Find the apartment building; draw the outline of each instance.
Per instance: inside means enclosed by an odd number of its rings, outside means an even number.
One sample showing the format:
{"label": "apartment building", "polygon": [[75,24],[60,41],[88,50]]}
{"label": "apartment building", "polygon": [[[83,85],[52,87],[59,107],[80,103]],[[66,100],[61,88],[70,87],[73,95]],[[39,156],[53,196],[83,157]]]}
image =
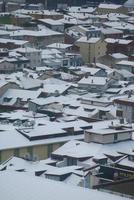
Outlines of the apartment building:
{"label": "apartment building", "polygon": [[100,38],[96,37],[90,37],[92,38],[86,37],[81,37],[80,39],[76,41],[76,45],[80,48],[80,52],[83,57],[84,62],[87,63],[91,63],[96,62],[98,58],[105,55],[106,53],[107,48],[106,47],[106,42]]}
{"label": "apartment building", "polygon": [[115,4],[110,4],[102,3],[98,6],[97,11],[99,15],[103,15],[111,13],[118,13],[127,14],[127,9],[121,5]]}

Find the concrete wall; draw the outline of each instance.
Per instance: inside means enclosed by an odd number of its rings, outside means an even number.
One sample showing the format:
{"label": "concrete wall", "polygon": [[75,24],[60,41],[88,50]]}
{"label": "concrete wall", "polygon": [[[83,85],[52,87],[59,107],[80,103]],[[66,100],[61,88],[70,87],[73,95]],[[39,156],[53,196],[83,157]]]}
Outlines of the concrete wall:
{"label": "concrete wall", "polygon": [[[15,156],[24,157],[28,154],[31,154],[31,156],[37,156],[37,157],[39,160],[48,158],[52,152],[59,148],[62,144],[63,146],[63,142],[58,142],[60,143],[55,143],[43,145],[39,145],[33,146],[25,147],[14,149],[4,150],[0,151],[0,162],[3,162],[10,158],[11,156]],[[51,145],[51,149],[50,147]],[[17,152],[17,156],[16,154]]]}
{"label": "concrete wall", "polygon": [[19,86],[17,84],[13,83],[8,83],[6,84],[2,87],[0,89],[0,96],[1,98],[3,94],[9,89],[19,89]]}
{"label": "concrete wall", "polygon": [[[104,144],[112,143],[120,141],[129,140],[132,138],[132,133],[130,132],[120,133],[116,132],[118,133],[108,134],[104,134],[106,135],[100,134],[96,134],[92,133],[88,132],[90,133],[85,132],[85,142],[94,142]],[[117,140],[115,140],[114,135],[115,134],[117,134]]]}
{"label": "concrete wall", "polygon": [[127,14],[128,10],[126,9],[127,8],[121,7],[117,9],[111,9],[109,5],[109,8],[97,8],[97,11],[99,15],[103,15],[111,13],[118,13]]}
{"label": "concrete wall", "polygon": [[80,42],[76,42],[76,44],[79,48],[80,46],[80,53],[82,56],[85,63],[92,63],[96,61],[97,61],[98,58],[105,55],[107,50],[106,46],[106,42],[101,40],[101,39],[96,43]]}
{"label": "concrete wall", "polygon": [[123,116],[121,117],[125,118],[130,124],[133,120],[134,122],[134,107],[133,106],[123,105],[118,104],[118,106],[117,104],[118,109],[123,111]]}

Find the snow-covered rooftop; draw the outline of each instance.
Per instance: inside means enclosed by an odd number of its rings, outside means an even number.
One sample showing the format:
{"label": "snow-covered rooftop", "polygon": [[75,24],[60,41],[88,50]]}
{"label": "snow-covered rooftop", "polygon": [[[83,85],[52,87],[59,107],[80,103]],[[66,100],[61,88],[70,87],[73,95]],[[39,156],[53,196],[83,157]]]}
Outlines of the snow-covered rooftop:
{"label": "snow-covered rooftop", "polygon": [[38,177],[36,177],[22,173],[18,172],[13,172],[7,171],[5,172],[1,172],[0,174],[1,180],[0,178],[0,183],[1,187],[0,188],[1,198],[4,199],[9,200],[7,199],[14,200],[32,200],[39,200],[49,199],[54,200],[65,199],[63,200],[74,199],[80,200],[82,199],[86,200],[90,200],[98,198],[101,200],[108,200],[106,199],[113,200],[129,200],[126,198],[94,190],[87,189],[73,186],[66,185],[66,184]]}

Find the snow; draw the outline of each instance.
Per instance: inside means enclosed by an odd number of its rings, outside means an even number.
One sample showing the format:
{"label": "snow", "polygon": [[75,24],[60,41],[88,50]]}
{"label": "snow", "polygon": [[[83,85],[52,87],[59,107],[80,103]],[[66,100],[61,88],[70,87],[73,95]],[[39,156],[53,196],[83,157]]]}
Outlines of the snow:
{"label": "snow", "polygon": [[127,65],[133,67],[134,67],[134,61],[129,61],[123,60],[119,62],[118,61],[117,65]]}
{"label": "snow", "polygon": [[[3,131],[1,132],[0,137],[0,142],[1,140],[0,146],[0,150],[14,149],[17,148],[28,147],[38,145],[45,145],[49,144],[66,142],[72,139],[84,140],[83,139],[84,135],[76,135],[55,138],[55,137],[49,139],[45,139],[41,140],[30,141],[22,135],[15,130],[14,129],[9,129],[11,130]],[[10,131],[12,130],[12,132]]]}
{"label": "snow", "polygon": [[76,41],[78,42],[91,43],[96,43],[101,40],[100,39],[100,38],[95,37],[97,38],[91,37],[92,38],[82,37]]}
{"label": "snow", "polygon": [[107,78],[103,77],[98,77],[90,76],[87,78],[82,78],[78,83],[78,84],[82,84],[95,85],[105,85],[107,82]]}
{"label": "snow", "polygon": [[44,19],[39,19],[40,22],[42,22],[52,25],[54,25],[59,26],[64,24],[59,20],[48,19],[50,18],[46,19],[48,18]]}
{"label": "snow", "polygon": [[[70,173],[76,172],[77,173],[76,169],[77,170],[79,170],[83,168],[84,167],[79,166],[75,166],[71,165],[73,166],[59,167],[53,167],[52,169],[52,167],[45,172],[44,174],[47,175],[55,175],[59,176]],[[78,172],[79,174],[79,171]]]}
{"label": "snow", "polygon": [[122,30],[127,30],[131,31],[132,30],[133,32],[134,28],[134,25],[130,23],[123,22],[120,20],[118,21],[113,22],[115,21],[112,22],[108,22],[102,23],[106,26],[111,27],[115,29],[118,29],[124,31]]}
{"label": "snow", "polygon": [[24,30],[14,31],[13,34],[12,32],[10,36],[12,37],[21,36],[29,36],[38,37],[42,37],[56,35],[62,35],[62,34],[56,31],[50,30],[52,29],[44,28],[43,29],[38,31],[28,30]]}
{"label": "snow", "polygon": [[74,14],[79,13],[93,13],[95,10],[95,8],[91,7],[84,8],[75,6],[70,6],[72,7],[68,7],[68,11],[72,13],[76,13]]}
{"label": "snow", "polygon": [[113,57],[117,59],[127,59],[129,57],[121,53],[113,53],[112,56]]}
{"label": "snow", "polygon": [[134,1],[133,0],[129,0],[125,2],[124,5],[126,7],[134,7]]}
{"label": "snow", "polygon": [[82,178],[79,176],[75,174],[72,174],[64,180],[64,183],[71,185],[77,186],[80,182]]}
{"label": "snow", "polygon": [[53,43],[49,45],[48,44],[47,48],[51,48],[56,49],[54,48],[59,49],[66,49],[73,46],[72,45],[72,44],[56,43]]}
{"label": "snow", "polygon": [[10,43],[14,43],[16,45],[23,45],[29,42],[27,41],[22,40],[18,40],[10,39],[0,38],[0,43],[4,43],[5,44]]}
{"label": "snow", "polygon": [[0,100],[1,102],[5,99],[3,98],[10,98],[18,100],[17,99],[17,98],[21,98],[23,101],[27,101],[29,99],[34,99],[38,97],[40,93],[40,91],[35,92],[35,91],[24,90],[18,89],[8,89],[6,93],[5,91],[5,93]]}
{"label": "snow", "polygon": [[129,158],[124,158],[126,159],[123,159],[117,163],[122,166],[130,167],[134,168],[134,162],[129,160],[127,159]]}
{"label": "snow", "polygon": [[111,43],[116,44],[114,43],[123,44],[125,45],[133,42],[133,40],[117,39],[109,38],[108,38],[104,40],[108,43]]}
{"label": "snow", "polygon": [[61,199],[59,200],[65,199],[63,200],[73,199],[82,200],[80,199],[89,200],[96,199],[96,198],[100,200],[108,200],[106,199],[113,200],[127,200],[127,198],[125,198],[106,193],[94,190],[87,189],[73,186],[70,186],[66,184],[38,177],[32,177],[34,176],[18,172],[13,172],[7,171],[5,172],[1,172],[0,175],[1,179],[0,180],[0,186],[1,184],[0,191],[1,197],[2,199],[11,200],[32,200],[42,200],[46,199],[57,200]]}
{"label": "snow", "polygon": [[88,158],[93,157],[97,159],[101,159],[106,157],[105,154],[108,155],[115,156],[119,156],[119,153],[117,152],[122,152],[128,151],[128,148],[132,150],[133,149],[134,141],[129,141],[121,142],[110,144],[101,144],[90,142],[91,143],[82,142],[74,140],[71,140],[55,151],[53,153],[54,155],[58,155],[64,157],[69,156],[67,157],[80,158]]}
{"label": "snow", "polygon": [[121,5],[113,4],[107,4],[103,3],[99,5],[98,8],[107,9],[117,9],[121,7]]}

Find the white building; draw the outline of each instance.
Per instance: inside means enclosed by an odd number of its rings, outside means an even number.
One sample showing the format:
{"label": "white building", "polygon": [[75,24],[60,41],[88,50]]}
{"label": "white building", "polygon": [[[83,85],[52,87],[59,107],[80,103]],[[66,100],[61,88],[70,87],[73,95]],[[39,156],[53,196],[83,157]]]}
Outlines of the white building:
{"label": "white building", "polygon": [[42,66],[41,65],[41,60],[42,62],[41,57],[41,50],[29,47],[25,47],[27,48],[19,48],[15,50],[15,51],[20,53],[30,60],[29,67],[33,69],[33,68],[38,67]]}
{"label": "white building", "polygon": [[128,1],[124,3],[124,8],[125,6],[128,10],[129,11],[133,11],[134,9],[134,1],[132,0],[128,0]]}

